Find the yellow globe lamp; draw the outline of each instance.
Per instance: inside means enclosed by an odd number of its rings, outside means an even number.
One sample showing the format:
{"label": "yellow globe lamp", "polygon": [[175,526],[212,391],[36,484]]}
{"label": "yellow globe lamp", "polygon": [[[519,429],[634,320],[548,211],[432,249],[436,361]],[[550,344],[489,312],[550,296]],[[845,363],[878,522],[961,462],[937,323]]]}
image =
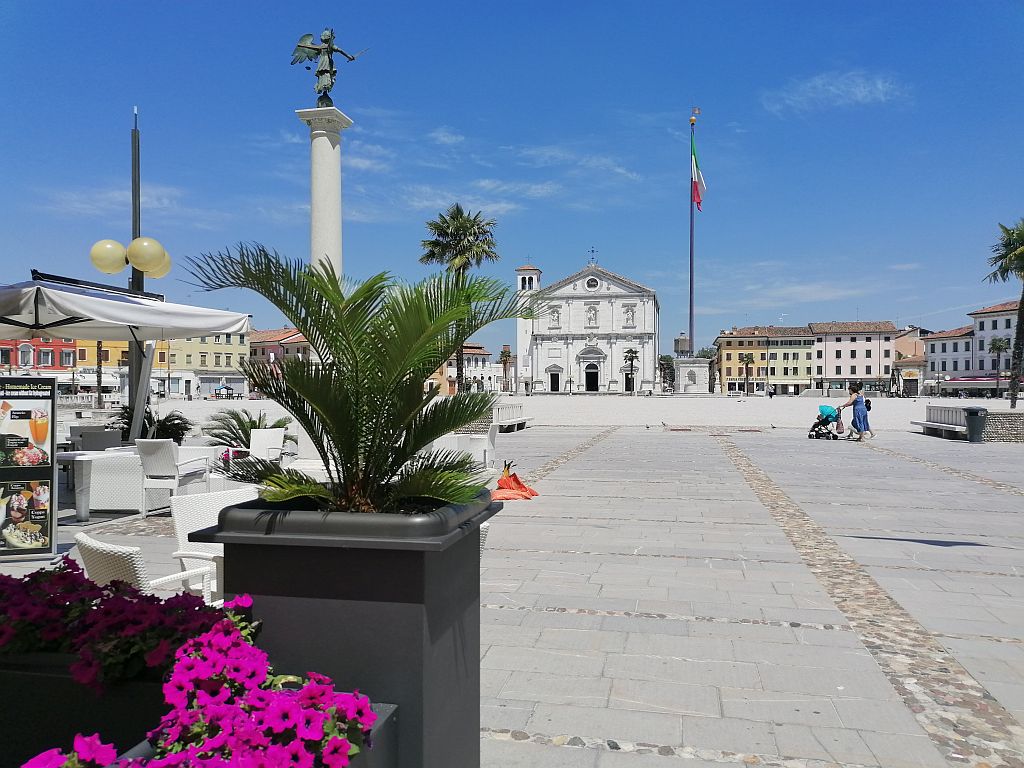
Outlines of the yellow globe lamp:
{"label": "yellow globe lamp", "polygon": [[171,270],[172,265],[170,256],[165,251],[163,255],[163,261],[161,265],[146,273],[146,277],[158,279],[166,276]]}
{"label": "yellow globe lamp", "polygon": [[127,250],[127,257],[132,266],[141,271],[147,273],[163,265],[165,251],[162,245],[155,239],[146,237],[139,237],[131,242]]}
{"label": "yellow globe lamp", "polygon": [[126,265],[126,248],[119,242],[108,239],[97,241],[91,248],[89,254],[92,264],[101,272],[107,274],[115,274],[123,270]]}

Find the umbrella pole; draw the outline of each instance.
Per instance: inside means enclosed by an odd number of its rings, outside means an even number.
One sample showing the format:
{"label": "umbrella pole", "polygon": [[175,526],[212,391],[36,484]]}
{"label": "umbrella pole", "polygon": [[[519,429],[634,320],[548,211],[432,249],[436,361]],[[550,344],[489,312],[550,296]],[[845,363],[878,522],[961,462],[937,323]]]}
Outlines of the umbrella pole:
{"label": "umbrella pole", "polygon": [[142,436],[143,420],[149,394],[149,383],[155,355],[155,342],[150,341],[146,343],[138,379],[134,389],[130,393],[134,401],[133,405],[132,418],[129,434],[129,441],[133,442]]}

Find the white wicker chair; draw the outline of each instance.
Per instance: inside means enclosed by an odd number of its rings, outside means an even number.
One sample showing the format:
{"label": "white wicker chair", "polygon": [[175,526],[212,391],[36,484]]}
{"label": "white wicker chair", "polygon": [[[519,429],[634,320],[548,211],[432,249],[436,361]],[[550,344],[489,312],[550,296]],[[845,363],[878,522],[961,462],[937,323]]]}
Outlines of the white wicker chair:
{"label": "white wicker chair", "polygon": [[[206,484],[206,490],[210,491],[210,458],[206,455],[179,461],[178,445],[169,439],[139,439],[135,441],[143,469],[143,489],[161,489],[170,491],[172,497],[179,488],[193,480],[202,479]],[[149,512],[148,497],[144,496],[143,517]]]}
{"label": "white wicker chair", "polygon": [[141,548],[116,545],[99,541],[83,533],[78,533],[75,539],[86,573],[96,583],[103,585],[115,580],[124,581],[146,592],[152,593],[156,588],[178,583],[187,591],[202,595],[205,602],[211,603],[215,569],[210,563],[202,567],[155,579],[150,579],[142,555]]}
{"label": "white wicker chair", "polygon": [[[194,569],[214,566],[215,558],[223,556],[223,544],[192,542],[187,537],[191,532],[217,525],[220,511],[228,506],[257,498],[258,486],[245,486],[240,488],[217,492],[177,496],[171,497],[170,504],[172,521],[179,549],[171,555],[180,560],[183,572],[189,572]],[[214,594],[218,592],[218,586],[215,579],[213,587]]]}

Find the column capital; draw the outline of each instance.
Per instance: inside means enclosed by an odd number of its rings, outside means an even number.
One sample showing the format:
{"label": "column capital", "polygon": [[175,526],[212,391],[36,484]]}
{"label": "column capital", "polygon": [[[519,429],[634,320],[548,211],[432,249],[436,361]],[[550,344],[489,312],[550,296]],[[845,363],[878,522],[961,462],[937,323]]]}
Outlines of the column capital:
{"label": "column capital", "polygon": [[296,110],[295,112],[298,118],[309,126],[311,131],[323,131],[333,133],[339,133],[353,124],[353,120],[335,107],[324,107]]}

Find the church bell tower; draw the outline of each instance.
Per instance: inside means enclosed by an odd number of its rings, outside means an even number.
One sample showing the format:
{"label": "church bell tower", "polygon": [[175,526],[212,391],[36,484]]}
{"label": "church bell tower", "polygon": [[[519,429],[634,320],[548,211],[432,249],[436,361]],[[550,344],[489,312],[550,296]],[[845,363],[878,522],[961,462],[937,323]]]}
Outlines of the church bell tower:
{"label": "church bell tower", "polygon": [[[532,339],[538,320],[518,318],[516,322],[516,362],[517,392],[522,393],[532,391],[534,379],[538,378],[533,359],[533,351]],[[516,291],[521,294],[529,294],[540,291],[542,270],[530,264],[515,269]]]}

